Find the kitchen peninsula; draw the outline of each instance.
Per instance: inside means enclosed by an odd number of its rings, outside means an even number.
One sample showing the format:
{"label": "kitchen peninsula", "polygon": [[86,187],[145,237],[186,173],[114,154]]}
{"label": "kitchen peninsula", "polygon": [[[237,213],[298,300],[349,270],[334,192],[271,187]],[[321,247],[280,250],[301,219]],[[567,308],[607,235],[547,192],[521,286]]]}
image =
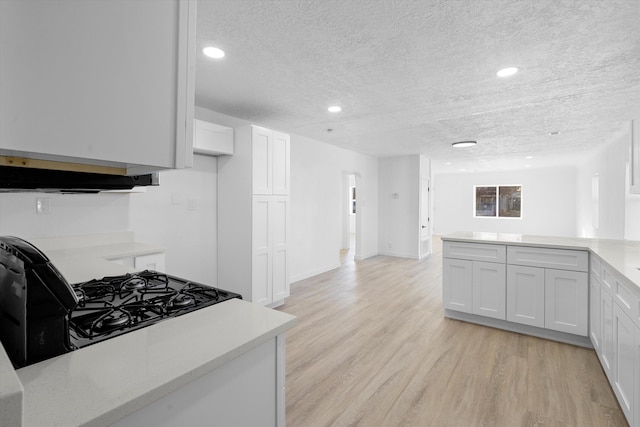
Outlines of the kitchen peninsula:
{"label": "kitchen peninsula", "polygon": [[[285,332],[296,324],[296,317],[241,300],[233,299],[157,323],[47,360],[14,370],[4,349],[0,345],[0,423],[3,427],[70,426],[136,426],[211,425],[212,420],[223,425],[284,425]],[[33,240],[44,247],[65,277],[84,280],[87,274],[97,277],[134,271],[135,266],[113,261],[159,254],[163,248],[131,242],[110,242],[81,251],[77,245],[58,241],[48,246],[45,240]]]}
{"label": "kitchen peninsula", "polygon": [[606,375],[630,425],[640,426],[640,242],[621,240],[532,236],[513,234],[470,232],[458,232],[443,237],[443,305],[446,317],[579,345],[594,348]]}

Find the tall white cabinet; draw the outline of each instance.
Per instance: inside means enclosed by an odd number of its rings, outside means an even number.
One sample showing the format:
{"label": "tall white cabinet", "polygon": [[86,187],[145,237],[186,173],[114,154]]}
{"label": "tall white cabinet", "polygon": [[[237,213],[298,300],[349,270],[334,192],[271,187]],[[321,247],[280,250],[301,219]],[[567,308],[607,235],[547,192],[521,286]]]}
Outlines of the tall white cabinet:
{"label": "tall white cabinet", "polygon": [[219,158],[218,171],[218,286],[240,293],[245,300],[272,306],[280,305],[289,294],[289,257],[288,248],[290,237],[290,139],[288,135],[258,126],[250,126],[235,129],[234,156]]}

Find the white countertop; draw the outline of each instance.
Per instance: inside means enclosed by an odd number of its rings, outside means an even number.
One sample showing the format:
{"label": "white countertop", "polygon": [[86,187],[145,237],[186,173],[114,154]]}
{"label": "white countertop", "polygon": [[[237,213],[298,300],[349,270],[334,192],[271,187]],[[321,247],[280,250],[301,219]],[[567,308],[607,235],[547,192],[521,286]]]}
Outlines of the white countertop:
{"label": "white countertop", "polygon": [[133,241],[133,232],[121,232],[119,233],[108,233],[91,235],[34,239],[28,239],[31,243],[43,252],[69,283],[73,284],[107,276],[119,275],[132,272],[132,268],[112,261],[111,260],[165,252],[162,246],[146,244]]}
{"label": "white countertop", "polygon": [[17,370],[17,375],[24,388],[24,427],[106,426],[214,369],[293,327],[298,322],[294,316],[245,301],[234,299],[155,324],[151,326]]}
{"label": "white countertop", "polygon": [[442,241],[465,241],[472,242],[544,247],[562,249],[576,249],[589,251],[601,258],[610,266],[624,276],[632,283],[640,288],[640,241],[604,239],[559,237],[549,236],[537,236],[501,233],[473,232],[457,232],[442,237]]}
{"label": "white countertop", "polygon": [[[0,344],[0,427],[42,427],[105,426],[171,392],[293,327],[297,322],[296,317],[252,303],[234,299],[155,324],[15,371],[4,349]],[[100,277],[123,274],[132,271],[132,267],[116,263],[108,260],[165,252],[162,247],[134,242],[131,232],[95,235],[33,239],[28,240],[42,251],[70,283],[77,283]]]}

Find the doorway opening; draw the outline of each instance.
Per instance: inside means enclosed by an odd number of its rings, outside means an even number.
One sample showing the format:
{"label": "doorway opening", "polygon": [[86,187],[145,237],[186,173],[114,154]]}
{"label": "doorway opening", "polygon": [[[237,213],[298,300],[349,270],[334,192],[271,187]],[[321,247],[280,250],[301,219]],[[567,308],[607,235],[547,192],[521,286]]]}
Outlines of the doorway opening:
{"label": "doorway opening", "polygon": [[342,220],[342,241],[340,253],[340,260],[341,264],[352,262],[357,256],[359,238],[358,225],[359,212],[358,193],[359,174],[356,172],[343,172],[342,187],[343,187]]}

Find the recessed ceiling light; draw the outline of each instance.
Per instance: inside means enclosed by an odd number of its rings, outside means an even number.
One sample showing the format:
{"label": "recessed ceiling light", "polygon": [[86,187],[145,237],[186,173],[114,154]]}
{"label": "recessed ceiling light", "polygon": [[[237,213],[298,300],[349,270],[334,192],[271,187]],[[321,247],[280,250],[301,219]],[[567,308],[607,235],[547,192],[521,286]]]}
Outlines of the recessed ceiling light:
{"label": "recessed ceiling light", "polygon": [[515,67],[508,67],[500,70],[495,74],[499,77],[508,77],[513,75],[517,73],[519,68]]}
{"label": "recessed ceiling light", "polygon": [[525,159],[531,159],[534,157],[532,156],[526,156]]}
{"label": "recessed ceiling light", "polygon": [[329,108],[328,106],[328,111],[333,113],[337,113],[342,111],[341,107],[339,106],[330,106]]}
{"label": "recessed ceiling light", "polygon": [[556,136],[561,134],[561,131],[557,130],[555,131],[553,131],[549,132],[549,135],[552,136]]}
{"label": "recessed ceiling light", "polygon": [[203,49],[203,53],[210,58],[219,59],[223,58],[225,56],[225,52],[221,49],[216,47],[208,46],[210,47],[206,47]]}
{"label": "recessed ceiling light", "polygon": [[455,148],[463,148],[475,146],[478,143],[475,141],[458,141],[460,142],[455,142],[450,145]]}
{"label": "recessed ceiling light", "polygon": [[524,166],[527,168],[532,167],[530,166],[532,165],[528,164]]}
{"label": "recessed ceiling light", "polygon": [[450,165],[453,163],[449,162],[446,162],[445,165]]}

